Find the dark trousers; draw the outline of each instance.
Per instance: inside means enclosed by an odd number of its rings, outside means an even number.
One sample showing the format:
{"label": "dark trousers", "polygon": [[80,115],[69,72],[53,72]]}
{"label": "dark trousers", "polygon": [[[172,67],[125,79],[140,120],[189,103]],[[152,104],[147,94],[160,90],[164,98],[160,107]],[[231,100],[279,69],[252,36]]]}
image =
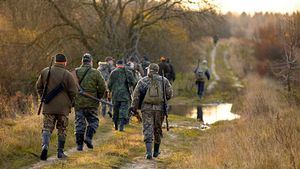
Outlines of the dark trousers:
{"label": "dark trousers", "polygon": [[90,128],[94,130],[94,132],[96,131],[99,125],[99,119],[97,115],[97,109],[91,108],[84,108],[86,109],[81,109],[75,110],[75,130],[76,134],[85,134],[86,129],[88,129]]}
{"label": "dark trousers", "polygon": [[198,81],[197,83],[196,81],[198,91],[197,92],[197,93],[200,98],[203,97],[204,93],[205,82],[203,81]]}

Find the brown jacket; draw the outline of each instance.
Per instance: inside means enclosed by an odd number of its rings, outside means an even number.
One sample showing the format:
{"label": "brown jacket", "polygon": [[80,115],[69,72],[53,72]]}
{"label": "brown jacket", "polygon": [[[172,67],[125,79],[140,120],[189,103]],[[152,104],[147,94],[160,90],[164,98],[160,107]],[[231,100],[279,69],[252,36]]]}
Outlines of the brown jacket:
{"label": "brown jacket", "polygon": [[[43,104],[43,114],[62,114],[67,115],[71,112],[72,102],[73,102],[77,92],[78,92],[76,85],[71,73],[67,70],[65,69],[64,65],[54,64],[51,69],[51,73],[49,81],[48,86],[47,92],[49,92],[56,87],[59,83],[63,82],[65,89],[61,92],[47,104]],[[41,71],[41,74],[38,79],[36,83],[36,88],[38,93],[41,98],[43,90],[46,80],[49,69],[48,67]]]}

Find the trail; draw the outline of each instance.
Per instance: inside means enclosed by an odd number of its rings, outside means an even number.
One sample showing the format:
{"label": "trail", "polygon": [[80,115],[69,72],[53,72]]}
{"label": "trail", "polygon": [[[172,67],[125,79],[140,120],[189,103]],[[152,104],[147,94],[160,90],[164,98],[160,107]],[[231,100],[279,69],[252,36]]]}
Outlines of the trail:
{"label": "trail", "polygon": [[216,60],[217,46],[214,46],[212,50],[210,55],[211,61],[211,72],[214,78],[214,79],[209,85],[207,89],[208,92],[210,92],[214,89],[217,84],[217,80],[218,82],[220,79],[220,78],[216,71],[216,62],[215,64]]}
{"label": "trail", "polygon": [[[41,161],[37,163],[30,166],[28,166],[23,168],[34,169],[38,169],[46,166],[55,164],[57,162],[62,160],[58,159],[56,154],[48,158],[47,161]],[[97,133],[102,136],[100,136],[96,139],[94,141],[94,145],[95,147],[100,145],[100,144],[106,140],[108,140],[113,136],[113,132],[109,131],[111,132],[103,133]],[[76,147],[74,147],[68,150],[64,152],[68,157],[69,158],[75,153],[79,153],[76,149]],[[85,151],[89,151],[85,145],[84,150]]]}
{"label": "trail", "polygon": [[227,49],[225,52],[224,50],[223,59],[223,60],[228,71],[229,71],[230,77],[231,77],[233,81],[233,85],[232,86],[239,89],[244,87],[241,82],[239,78],[235,75],[233,71],[230,63],[229,62],[229,53]]}

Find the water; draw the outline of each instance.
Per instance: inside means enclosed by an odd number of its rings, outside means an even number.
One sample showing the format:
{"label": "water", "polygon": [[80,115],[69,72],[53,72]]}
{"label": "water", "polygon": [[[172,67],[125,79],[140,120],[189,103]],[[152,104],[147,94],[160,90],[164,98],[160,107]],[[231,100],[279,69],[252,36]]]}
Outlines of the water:
{"label": "water", "polygon": [[219,121],[230,120],[238,119],[241,117],[240,116],[231,112],[232,104],[230,103],[216,103],[212,104],[205,104],[197,106],[185,105],[174,105],[170,107],[169,114],[172,114],[184,116],[191,118],[198,119],[204,123],[205,124],[212,124]]}

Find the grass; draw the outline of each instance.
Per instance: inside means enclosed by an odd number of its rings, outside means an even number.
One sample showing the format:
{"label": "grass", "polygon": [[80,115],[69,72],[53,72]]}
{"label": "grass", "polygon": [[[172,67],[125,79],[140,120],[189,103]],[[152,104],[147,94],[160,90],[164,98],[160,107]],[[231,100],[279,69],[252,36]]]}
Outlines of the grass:
{"label": "grass", "polygon": [[[204,131],[182,128],[173,128],[168,132],[164,129],[164,137],[162,141],[162,155],[154,162],[158,168],[200,168],[238,168],[283,168],[300,168],[300,164],[298,160],[300,156],[300,117],[297,113],[299,109],[295,103],[290,103],[286,95],[273,80],[245,74],[243,81],[247,86],[243,91],[239,91],[233,87],[232,73],[226,67],[223,61],[223,55],[224,51],[236,52],[240,49],[231,50],[230,42],[220,42],[217,52],[217,72],[220,76],[221,80],[213,91],[205,96],[203,103],[219,101],[233,103],[233,112],[240,114],[242,119],[228,122],[223,121],[214,124],[211,129]],[[125,133],[113,132],[111,120],[101,119],[99,128],[96,134],[97,145],[92,151],[76,152],[70,155],[68,159],[58,161],[51,165],[44,166],[41,168],[64,168],[68,169],[75,168],[118,168],[142,159],[145,153],[141,125],[134,122],[127,128]],[[40,138],[42,121],[40,116],[35,115],[18,117],[14,119],[4,119],[0,121],[0,168],[18,168],[38,162],[41,142]],[[171,100],[171,104],[196,105],[200,102],[195,95],[193,73],[186,74],[179,74],[174,84],[176,97]],[[199,126],[198,120],[170,114],[169,118],[170,124],[176,124],[186,126]],[[75,147],[74,128],[74,114],[70,114],[70,120],[68,130],[67,148]],[[50,146],[50,155],[56,155],[56,135],[53,134]],[[234,72],[242,72],[242,66],[233,66]],[[238,59],[231,59],[230,64],[238,63]],[[209,55],[209,49],[205,52]]]}

